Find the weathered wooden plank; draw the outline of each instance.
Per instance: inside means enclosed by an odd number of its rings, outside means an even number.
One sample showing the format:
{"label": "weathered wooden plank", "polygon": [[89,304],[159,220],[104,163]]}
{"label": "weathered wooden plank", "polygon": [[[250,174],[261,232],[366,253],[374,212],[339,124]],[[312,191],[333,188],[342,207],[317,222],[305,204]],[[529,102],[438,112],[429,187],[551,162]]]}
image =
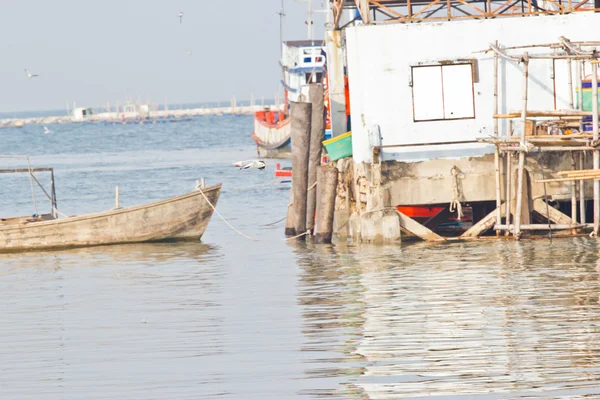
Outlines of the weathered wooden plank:
{"label": "weathered wooden plank", "polygon": [[533,209],[544,217],[549,219],[553,222],[557,224],[570,225],[574,223],[571,218],[565,214],[551,206],[547,205],[543,199],[538,198],[533,201]]}
{"label": "weathered wooden plank", "polygon": [[417,236],[426,241],[446,241],[446,239],[406,215],[399,211],[397,211],[399,215],[400,223],[401,228]]}
{"label": "weathered wooden plank", "polygon": [[[475,224],[461,235],[460,237],[465,239],[477,237],[484,233],[498,223],[497,218],[497,209],[495,209]],[[504,203],[500,207],[501,215],[505,217],[506,213]]]}

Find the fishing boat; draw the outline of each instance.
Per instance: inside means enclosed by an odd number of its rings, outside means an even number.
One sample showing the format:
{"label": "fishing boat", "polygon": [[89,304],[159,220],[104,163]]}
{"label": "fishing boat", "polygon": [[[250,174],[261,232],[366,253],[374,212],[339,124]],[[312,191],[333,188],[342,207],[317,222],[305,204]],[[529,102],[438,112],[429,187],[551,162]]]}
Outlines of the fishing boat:
{"label": "fishing boat", "polygon": [[[108,211],[77,216],[61,217],[56,207],[56,198],[53,179],[50,194],[42,188],[50,200],[52,211],[48,214],[34,215],[30,217],[0,218],[0,252],[7,252],[78,247],[146,242],[185,240],[199,240],[203,235],[212,215],[220,194],[221,184],[205,188],[198,184],[194,191],[183,195],[143,205],[123,208],[118,207],[118,195],[116,208]],[[53,176],[52,168],[38,168],[36,169],[2,170],[1,173],[23,172],[29,173],[35,183],[42,187],[34,172],[50,171]]]}
{"label": "fishing boat", "polygon": [[259,157],[264,158],[291,158],[291,128],[289,110],[289,101],[299,102],[307,101],[309,85],[313,83],[324,83],[324,76],[325,54],[324,44],[322,40],[299,40],[282,42],[282,55],[280,63],[282,67],[283,75],[284,101],[283,108],[266,108],[255,113],[254,124],[254,131],[251,136],[256,144]]}

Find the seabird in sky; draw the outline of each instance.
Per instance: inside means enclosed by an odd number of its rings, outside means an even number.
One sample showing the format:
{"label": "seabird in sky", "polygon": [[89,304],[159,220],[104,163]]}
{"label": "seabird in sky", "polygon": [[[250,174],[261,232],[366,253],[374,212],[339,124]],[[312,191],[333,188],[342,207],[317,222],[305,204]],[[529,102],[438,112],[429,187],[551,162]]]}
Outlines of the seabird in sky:
{"label": "seabird in sky", "polygon": [[29,79],[33,78],[34,77],[38,77],[38,75],[37,74],[33,74],[29,71],[26,68],[25,71],[27,74]]}
{"label": "seabird in sky", "polygon": [[180,20],[180,24],[182,24],[182,20],[183,20],[184,13],[181,11],[178,15],[178,16]]}

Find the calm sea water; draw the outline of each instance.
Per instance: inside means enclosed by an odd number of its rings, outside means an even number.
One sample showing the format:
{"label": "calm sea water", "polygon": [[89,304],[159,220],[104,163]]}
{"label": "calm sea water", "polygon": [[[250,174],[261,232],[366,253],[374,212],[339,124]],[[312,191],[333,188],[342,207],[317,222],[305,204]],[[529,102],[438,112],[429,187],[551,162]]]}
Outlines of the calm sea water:
{"label": "calm sea water", "polygon": [[[265,171],[238,171],[230,163],[255,156],[249,137],[252,121],[247,117],[208,117],[175,124],[151,125],[49,125],[53,133],[46,136],[40,126],[0,130],[3,154],[29,154],[34,167],[55,167],[59,210],[70,215],[109,209],[114,206],[114,186],[119,185],[122,206],[134,205],[188,192],[198,178],[205,177],[208,184],[223,182],[224,188],[217,208],[239,230],[261,241],[250,241],[234,233],[215,215],[201,243],[124,245],[52,252],[0,255],[0,399],[325,399],[571,399],[600,398],[600,247],[595,239],[581,238],[550,241],[489,241],[446,245],[406,244],[395,246],[346,245],[320,246],[283,242],[283,224],[264,226],[285,216],[290,187],[273,181],[273,161]],[[0,216],[31,214],[35,212],[26,175],[1,176]],[[49,210],[42,192],[36,192],[38,212]],[[23,160],[0,159],[2,167],[23,166]],[[40,172],[41,182],[48,183],[48,176]]]}

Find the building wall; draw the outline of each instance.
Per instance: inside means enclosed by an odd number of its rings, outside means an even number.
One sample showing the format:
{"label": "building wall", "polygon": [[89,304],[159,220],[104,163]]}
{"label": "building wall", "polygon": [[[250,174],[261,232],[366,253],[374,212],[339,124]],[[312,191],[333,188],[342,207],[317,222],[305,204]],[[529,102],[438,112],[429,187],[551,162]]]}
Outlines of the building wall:
{"label": "building wall", "polygon": [[[372,160],[368,132],[379,131],[384,145],[407,144],[472,140],[493,134],[493,53],[479,53],[496,40],[503,46],[513,46],[548,43],[557,43],[560,35],[573,41],[600,40],[600,34],[582,28],[600,25],[600,13],[577,13],[566,15],[441,22],[443,23],[361,25],[346,29],[347,58],[352,114],[353,147],[354,159],[356,163]],[[567,62],[565,61],[532,60],[529,67],[529,95],[528,110],[550,110],[555,109],[569,108]],[[384,149],[382,160],[412,161],[435,158],[453,158],[482,155],[494,151],[492,146],[481,144]],[[500,59],[499,66],[500,85],[499,111],[503,113],[522,109],[522,66],[515,62]],[[450,97],[440,100],[439,94],[440,88],[433,69],[423,70],[418,67],[460,62],[468,63],[474,59],[474,81],[471,95],[456,83],[466,78],[465,68],[442,72],[444,93]],[[466,119],[418,121],[414,119],[438,119],[465,115]],[[470,118],[469,111],[465,105],[469,100],[473,102],[474,118]],[[532,54],[549,51],[541,48],[527,50]],[[506,132],[508,124],[504,119],[501,126],[501,134]],[[519,134],[520,128],[517,122],[514,134]],[[419,110],[413,109],[415,100]],[[443,116],[442,106],[448,115]]]}

